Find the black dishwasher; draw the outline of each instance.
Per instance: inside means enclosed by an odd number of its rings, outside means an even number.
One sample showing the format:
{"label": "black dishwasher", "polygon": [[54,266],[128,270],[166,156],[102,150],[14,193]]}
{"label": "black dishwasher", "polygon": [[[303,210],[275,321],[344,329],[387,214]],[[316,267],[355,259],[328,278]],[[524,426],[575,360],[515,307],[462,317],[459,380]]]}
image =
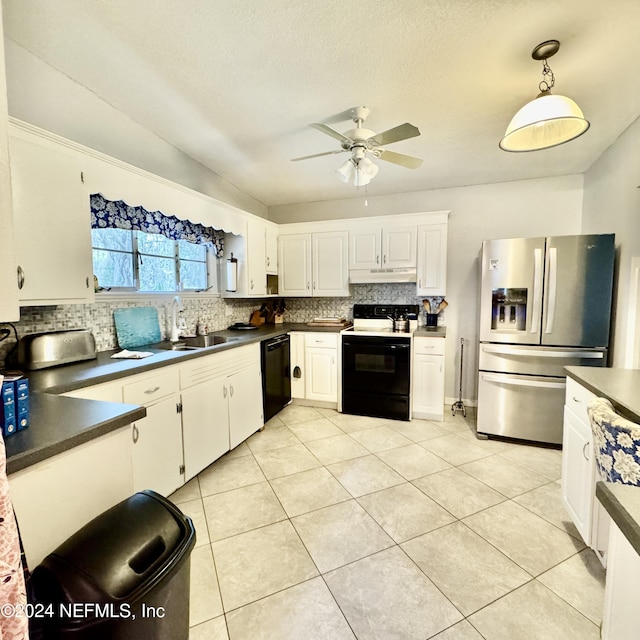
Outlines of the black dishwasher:
{"label": "black dishwasher", "polygon": [[290,341],[288,333],[261,341],[261,358],[263,399],[264,421],[266,422],[276,414],[291,401],[290,360]]}

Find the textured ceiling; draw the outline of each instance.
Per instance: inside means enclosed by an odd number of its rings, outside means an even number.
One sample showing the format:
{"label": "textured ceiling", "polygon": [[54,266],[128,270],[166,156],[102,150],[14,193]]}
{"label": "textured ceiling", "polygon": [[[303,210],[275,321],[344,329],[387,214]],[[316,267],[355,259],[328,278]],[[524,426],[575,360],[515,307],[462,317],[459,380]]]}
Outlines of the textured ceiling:
{"label": "textured ceiling", "polygon": [[[355,186],[339,182],[334,171],[348,156],[334,155],[293,163],[291,158],[340,148],[338,142],[307,125],[321,121],[343,132],[353,127],[346,114],[350,108],[364,104],[372,110],[365,126],[378,132],[408,121],[420,128],[422,136],[390,145],[388,149],[424,158],[421,168],[412,171],[379,160],[380,172],[367,188],[370,195],[423,190],[584,172],[640,113],[640,2],[636,0],[456,0],[383,0],[347,2],[340,0],[3,0],[6,38],[157,135],[266,205],[355,197]],[[529,57],[533,46],[552,37],[561,41],[561,51],[549,62],[556,76],[556,91],[577,100],[592,126],[583,137],[560,147],[527,154],[507,154],[497,146],[512,115],[536,94],[542,65]]]}

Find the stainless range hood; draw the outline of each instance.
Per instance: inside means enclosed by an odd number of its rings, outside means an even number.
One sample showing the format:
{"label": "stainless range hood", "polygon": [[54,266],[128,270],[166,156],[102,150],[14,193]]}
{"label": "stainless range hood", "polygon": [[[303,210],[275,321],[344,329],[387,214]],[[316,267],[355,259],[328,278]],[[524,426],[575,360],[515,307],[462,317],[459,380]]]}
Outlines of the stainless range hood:
{"label": "stainless range hood", "polygon": [[349,283],[390,283],[417,282],[417,273],[416,268],[408,268],[373,269],[357,270],[349,270]]}

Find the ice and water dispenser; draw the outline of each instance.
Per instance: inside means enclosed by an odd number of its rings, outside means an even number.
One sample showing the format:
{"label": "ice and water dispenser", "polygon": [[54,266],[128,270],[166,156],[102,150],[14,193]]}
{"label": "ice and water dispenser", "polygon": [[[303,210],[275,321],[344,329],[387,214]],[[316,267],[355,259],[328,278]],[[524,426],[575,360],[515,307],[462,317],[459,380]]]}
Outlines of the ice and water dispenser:
{"label": "ice and water dispenser", "polygon": [[495,331],[526,331],[527,303],[527,288],[499,288],[492,291],[492,318],[491,329]]}

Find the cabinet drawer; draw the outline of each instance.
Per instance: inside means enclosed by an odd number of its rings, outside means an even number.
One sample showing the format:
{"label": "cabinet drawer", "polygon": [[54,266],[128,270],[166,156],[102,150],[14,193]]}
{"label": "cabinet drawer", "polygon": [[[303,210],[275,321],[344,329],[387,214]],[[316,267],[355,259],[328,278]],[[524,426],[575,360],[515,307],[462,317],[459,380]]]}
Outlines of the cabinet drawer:
{"label": "cabinet drawer", "polygon": [[445,342],[444,338],[414,338],[414,355],[445,355]]}
{"label": "cabinet drawer", "polygon": [[591,424],[587,413],[587,405],[589,401],[596,398],[596,395],[568,376],[566,382],[566,387],[565,404],[578,418],[587,424]]}
{"label": "cabinet drawer", "polygon": [[154,403],[158,400],[177,392],[178,388],[178,372],[174,369],[170,371],[165,371],[156,375],[148,376],[134,382],[123,385],[123,401],[127,403],[141,405],[149,405]]}
{"label": "cabinet drawer", "polygon": [[337,348],[338,342],[338,334],[334,333],[314,333],[305,333],[305,347],[320,347]]}

